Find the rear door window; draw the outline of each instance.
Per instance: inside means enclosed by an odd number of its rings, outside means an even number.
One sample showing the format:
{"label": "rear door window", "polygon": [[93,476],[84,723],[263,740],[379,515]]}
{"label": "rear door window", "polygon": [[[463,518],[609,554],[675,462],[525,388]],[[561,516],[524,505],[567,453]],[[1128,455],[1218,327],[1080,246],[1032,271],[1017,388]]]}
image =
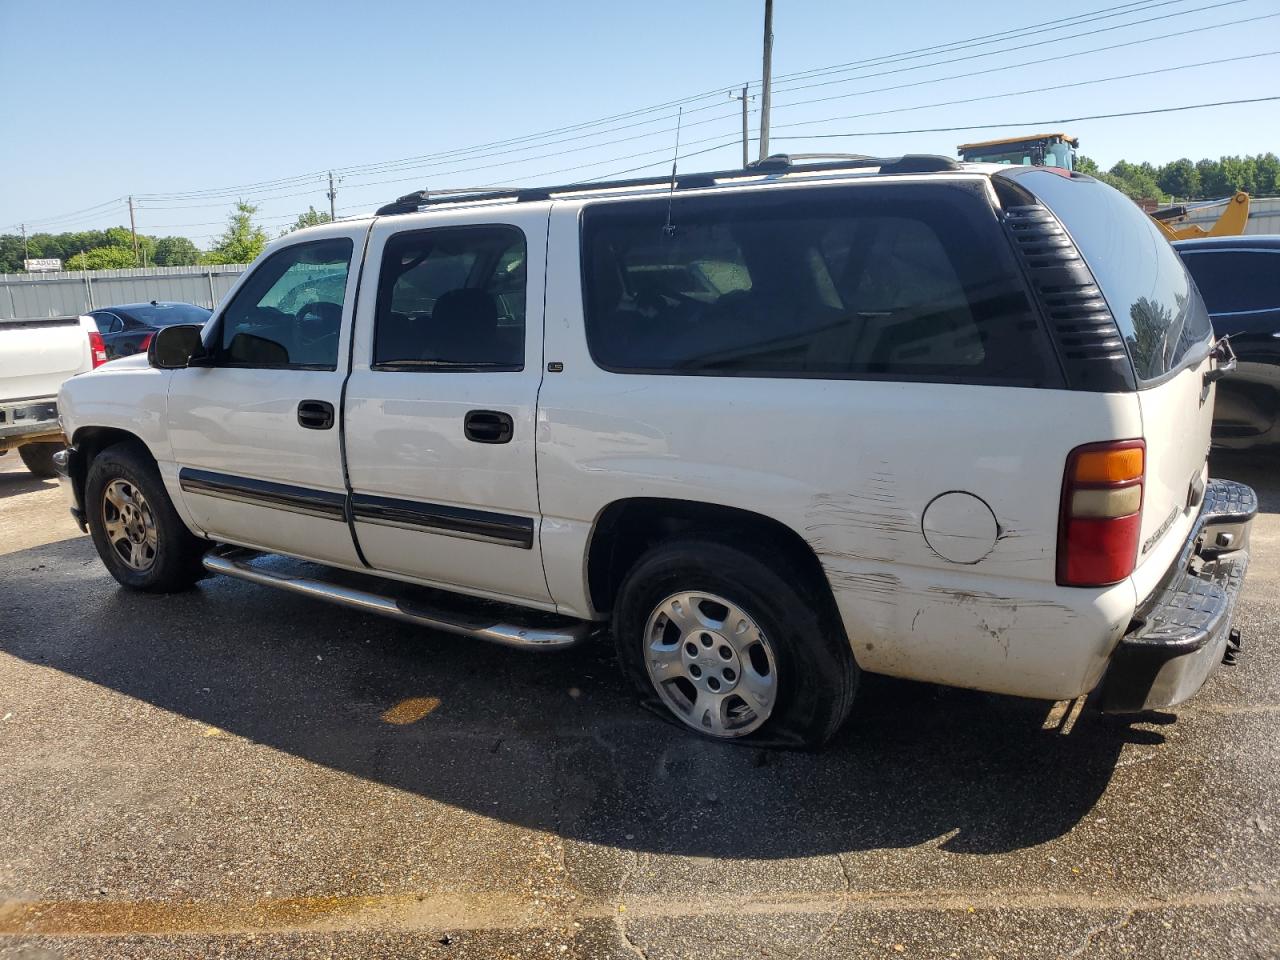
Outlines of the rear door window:
{"label": "rear door window", "polygon": [[378,285],[373,369],[381,370],[461,370],[522,371],[525,345],[525,317],[527,248],[523,232],[512,226],[486,225],[408,231],[389,237],[384,251]]}
{"label": "rear door window", "polygon": [[676,199],[667,230],[667,200],[592,205],[583,214],[583,248],[587,337],[596,363],[613,371],[713,375],[883,378],[1039,385],[1056,375],[1045,338],[989,203],[976,184],[886,185],[744,192]]}

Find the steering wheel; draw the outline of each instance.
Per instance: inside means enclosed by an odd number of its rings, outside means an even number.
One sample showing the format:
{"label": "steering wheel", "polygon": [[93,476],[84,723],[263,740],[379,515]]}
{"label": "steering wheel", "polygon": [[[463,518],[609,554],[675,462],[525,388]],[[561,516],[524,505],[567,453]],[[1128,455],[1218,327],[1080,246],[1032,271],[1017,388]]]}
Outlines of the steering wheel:
{"label": "steering wheel", "polygon": [[299,340],[303,343],[312,345],[338,336],[341,320],[341,307],[330,302],[316,301],[305,305],[298,310],[295,315]]}

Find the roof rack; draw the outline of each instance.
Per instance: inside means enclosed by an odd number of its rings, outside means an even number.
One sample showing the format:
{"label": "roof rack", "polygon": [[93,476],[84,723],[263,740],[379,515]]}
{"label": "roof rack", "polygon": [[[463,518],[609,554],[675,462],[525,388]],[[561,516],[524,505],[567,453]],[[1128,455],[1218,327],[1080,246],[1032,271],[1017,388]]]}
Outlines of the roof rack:
{"label": "roof rack", "polygon": [[[939,172],[961,169],[960,164],[948,156],[907,154],[896,158],[880,158],[849,154],[776,154],[742,168],[676,175],[674,190],[711,187],[719,180],[749,178],[792,173],[814,173],[876,168],[882,174],[897,174]],[[655,177],[573,183],[547,187],[477,188],[461,188],[417,191],[400,197],[375,211],[378,217],[418,212],[423,207],[446,203],[512,201],[519,203],[551,199],[554,195],[587,193],[672,185],[671,175]]]}

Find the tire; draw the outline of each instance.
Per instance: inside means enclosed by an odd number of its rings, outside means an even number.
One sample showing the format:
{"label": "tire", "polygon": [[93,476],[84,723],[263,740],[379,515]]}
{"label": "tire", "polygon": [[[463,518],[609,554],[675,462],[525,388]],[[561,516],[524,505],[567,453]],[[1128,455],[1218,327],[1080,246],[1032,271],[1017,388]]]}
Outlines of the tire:
{"label": "tire", "polygon": [[825,744],[839,729],[853,703],[859,672],[826,584],[808,584],[805,577],[784,574],[750,553],[716,540],[690,539],[659,545],[642,556],[627,574],[614,605],[613,632],[622,669],[638,687],[647,706],[704,735],[721,741],[811,749]]}
{"label": "tire", "polygon": [[55,442],[36,442],[26,444],[18,448],[19,455],[25,465],[34,476],[45,479],[57,477],[53,459],[54,454],[64,448],[63,444]]}
{"label": "tire", "polygon": [[139,591],[167,593],[188,589],[205,574],[200,561],[210,544],[192,534],[177,514],[153,461],[132,444],[119,444],[102,450],[89,465],[85,488],[85,508],[89,530],[103,564],[121,585]]}

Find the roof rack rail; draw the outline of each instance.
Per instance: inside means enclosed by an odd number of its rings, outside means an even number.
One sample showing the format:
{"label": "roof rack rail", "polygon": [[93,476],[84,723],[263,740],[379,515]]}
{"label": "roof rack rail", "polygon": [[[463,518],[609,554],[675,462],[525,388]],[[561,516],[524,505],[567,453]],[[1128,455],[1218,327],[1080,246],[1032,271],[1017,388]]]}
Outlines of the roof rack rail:
{"label": "roof rack rail", "polygon": [[[938,172],[961,169],[960,164],[948,157],[935,155],[906,155],[896,158],[881,158],[852,154],[776,154],[743,168],[676,175],[674,188],[678,190],[711,187],[721,180],[763,177],[781,173],[815,173],[854,169],[878,168],[880,172],[890,174]],[[517,203],[547,200],[557,195],[668,186],[673,182],[670,175],[654,177],[572,183],[545,187],[467,188],[415,191],[377,209],[376,216],[386,216],[417,212],[427,206],[451,203],[512,201]]]}

